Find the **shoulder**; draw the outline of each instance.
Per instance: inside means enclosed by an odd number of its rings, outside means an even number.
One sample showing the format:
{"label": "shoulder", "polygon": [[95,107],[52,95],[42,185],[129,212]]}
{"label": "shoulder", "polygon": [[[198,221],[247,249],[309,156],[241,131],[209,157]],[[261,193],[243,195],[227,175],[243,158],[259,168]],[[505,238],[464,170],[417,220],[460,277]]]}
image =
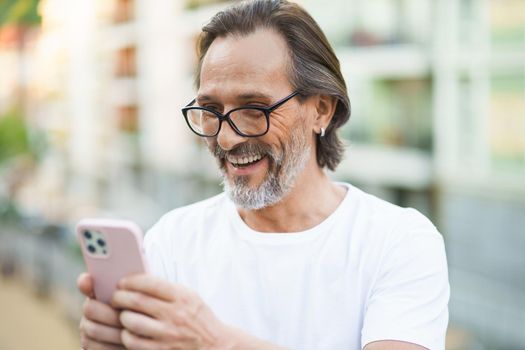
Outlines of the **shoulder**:
{"label": "shoulder", "polygon": [[376,277],[385,276],[391,276],[402,273],[416,274],[416,269],[423,273],[430,271],[442,271],[446,276],[446,257],[443,237],[433,223],[424,215],[414,208],[404,208],[383,200],[359,190],[355,189],[357,198],[356,211],[359,218],[355,220],[361,229],[357,230],[364,249],[368,258],[372,257],[377,263]]}
{"label": "shoulder", "polygon": [[348,209],[350,215],[346,216],[352,231],[350,243],[354,250],[356,255],[368,262],[370,276],[375,276],[372,280],[383,273],[400,268],[404,261],[408,263],[420,260],[425,260],[425,265],[418,264],[422,268],[442,269],[446,266],[445,249],[443,238],[433,223],[424,215],[414,208],[404,208],[388,202],[349,185],[349,193],[353,202]]}
{"label": "shoulder", "polygon": [[421,235],[441,239],[441,236],[433,223],[424,215],[414,208],[407,208],[396,205],[379,198],[354,187],[350,185],[349,189],[354,198],[356,215],[362,225],[366,227],[369,238],[377,238],[383,241],[395,241],[402,240],[413,235]]}

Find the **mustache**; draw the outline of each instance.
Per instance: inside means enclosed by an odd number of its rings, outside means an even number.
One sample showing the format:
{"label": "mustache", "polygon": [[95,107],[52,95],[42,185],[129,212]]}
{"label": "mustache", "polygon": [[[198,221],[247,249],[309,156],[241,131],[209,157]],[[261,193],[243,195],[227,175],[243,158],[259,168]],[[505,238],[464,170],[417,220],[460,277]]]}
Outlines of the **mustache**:
{"label": "mustache", "polygon": [[221,160],[226,159],[227,155],[234,156],[238,156],[252,154],[261,154],[262,156],[267,155],[271,157],[272,159],[276,159],[275,155],[271,147],[267,145],[259,143],[243,143],[230,150],[226,150],[222,149],[219,144],[215,144],[212,150],[212,154],[217,158]]}

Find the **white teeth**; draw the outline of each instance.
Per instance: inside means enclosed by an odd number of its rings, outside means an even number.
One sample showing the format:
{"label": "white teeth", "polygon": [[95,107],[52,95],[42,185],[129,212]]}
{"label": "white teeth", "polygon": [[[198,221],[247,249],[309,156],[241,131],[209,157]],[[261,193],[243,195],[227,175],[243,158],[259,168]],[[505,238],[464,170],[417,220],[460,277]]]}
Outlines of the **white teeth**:
{"label": "white teeth", "polygon": [[260,155],[249,155],[251,156],[239,157],[228,157],[228,159],[232,164],[237,165],[243,165],[248,164],[259,160],[263,157]]}

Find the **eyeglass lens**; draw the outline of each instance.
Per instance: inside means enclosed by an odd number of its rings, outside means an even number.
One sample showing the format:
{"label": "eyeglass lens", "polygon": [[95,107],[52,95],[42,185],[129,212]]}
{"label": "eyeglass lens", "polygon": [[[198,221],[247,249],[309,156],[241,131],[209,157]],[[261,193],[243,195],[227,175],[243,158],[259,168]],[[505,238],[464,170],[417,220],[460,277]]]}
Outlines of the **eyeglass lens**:
{"label": "eyeglass lens", "polygon": [[[263,111],[257,109],[247,108],[243,108],[230,113],[229,117],[231,121],[240,132],[245,135],[259,135],[265,133],[268,127],[268,121]],[[211,136],[217,134],[220,126],[219,118],[213,113],[209,111],[201,109],[189,109],[187,112],[187,118],[193,130],[202,135]]]}

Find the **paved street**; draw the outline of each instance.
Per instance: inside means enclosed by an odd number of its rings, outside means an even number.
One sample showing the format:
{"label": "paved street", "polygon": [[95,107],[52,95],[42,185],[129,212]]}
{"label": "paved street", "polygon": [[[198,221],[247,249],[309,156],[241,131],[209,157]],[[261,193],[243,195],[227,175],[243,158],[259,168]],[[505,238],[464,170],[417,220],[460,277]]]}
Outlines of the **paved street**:
{"label": "paved street", "polygon": [[30,350],[34,349],[45,350],[64,350],[79,349],[76,326],[68,321],[63,310],[56,304],[46,299],[40,299],[36,297],[32,290],[26,287],[16,279],[5,280],[0,277],[0,350]]}

